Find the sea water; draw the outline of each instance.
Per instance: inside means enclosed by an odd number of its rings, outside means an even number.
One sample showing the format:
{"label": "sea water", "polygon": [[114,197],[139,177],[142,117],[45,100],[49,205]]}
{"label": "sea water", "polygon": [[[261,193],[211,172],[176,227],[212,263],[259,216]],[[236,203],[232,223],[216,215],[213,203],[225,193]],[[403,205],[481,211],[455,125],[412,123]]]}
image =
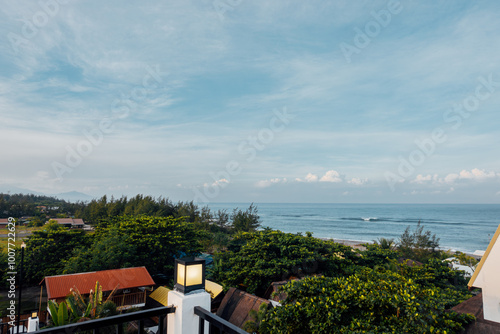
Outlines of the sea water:
{"label": "sea water", "polygon": [[[264,228],[268,227],[286,232],[297,233],[312,232],[314,237],[365,241],[370,243],[379,238],[394,238],[396,241],[409,225],[413,232],[419,221],[423,225],[425,230],[429,230],[440,239],[439,245],[443,249],[449,249],[472,253],[477,250],[485,250],[494,234],[500,223],[500,205],[492,204],[336,204],[255,203]],[[235,208],[244,209],[248,208],[249,203],[211,203],[208,207],[212,210],[226,209],[229,214]]]}

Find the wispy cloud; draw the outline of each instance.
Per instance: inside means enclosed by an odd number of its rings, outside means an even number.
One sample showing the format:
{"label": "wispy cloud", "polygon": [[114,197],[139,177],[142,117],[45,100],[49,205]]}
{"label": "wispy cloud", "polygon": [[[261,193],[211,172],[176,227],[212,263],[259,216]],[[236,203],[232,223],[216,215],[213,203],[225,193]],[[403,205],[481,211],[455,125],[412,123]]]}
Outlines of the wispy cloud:
{"label": "wispy cloud", "polygon": [[[0,166],[1,182],[43,191],[87,191],[93,194],[143,192],[192,200],[190,188],[216,184],[225,187],[216,200],[251,200],[268,192],[273,196],[300,201],[293,194],[315,199],[377,201],[383,196],[398,201],[404,192],[417,201],[434,191],[432,200],[464,200],[468,188],[471,200],[493,196],[500,163],[497,153],[500,95],[494,94],[454,132],[448,131],[448,138],[395,194],[385,193],[383,173],[398,165],[400,157],[414,149],[416,139],[425,138],[435,128],[443,125],[443,113],[474,90],[478,77],[492,74],[495,82],[500,81],[500,68],[497,63],[499,21],[495,15],[500,5],[493,1],[476,4],[447,5],[404,3],[404,10],[392,19],[391,24],[347,65],[338,45],[351,41],[356,29],[372,19],[371,12],[387,7],[386,1],[309,3],[304,1],[242,2],[221,21],[211,2],[169,2],[153,0],[146,5],[113,0],[105,3],[72,1],[62,4],[46,23],[27,37],[23,32],[35,14],[44,10],[40,2],[5,1],[0,12],[0,128],[7,144],[0,148],[4,160],[16,162]],[[65,161],[69,147],[75,148],[105,117],[113,119],[113,131],[60,183],[50,168],[53,161]],[[269,125],[271,111],[285,105],[293,112],[295,119],[250,162],[243,159],[237,147]],[[234,160],[241,162],[243,172],[229,180],[223,177],[206,178]],[[148,67],[158,68],[160,82],[145,93],[141,89]],[[118,117],[116,101],[131,101],[127,117]],[[16,51],[8,37],[14,34],[24,39]]]}

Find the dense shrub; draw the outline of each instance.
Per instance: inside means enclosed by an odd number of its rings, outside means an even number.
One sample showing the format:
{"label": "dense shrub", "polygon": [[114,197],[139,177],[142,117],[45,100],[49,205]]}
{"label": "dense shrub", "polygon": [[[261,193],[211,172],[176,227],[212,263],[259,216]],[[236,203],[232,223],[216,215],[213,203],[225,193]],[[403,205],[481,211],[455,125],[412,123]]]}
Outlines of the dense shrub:
{"label": "dense shrub", "polygon": [[437,287],[425,287],[411,279],[390,271],[376,271],[369,268],[348,277],[311,277],[298,281],[292,281],[281,289],[287,293],[287,297],[282,306],[267,312],[260,326],[260,333],[429,333],[449,333],[461,328],[462,324],[471,321],[473,317],[446,311],[447,300],[461,298],[460,293],[450,289],[444,290]]}
{"label": "dense shrub", "polygon": [[227,287],[238,286],[245,288],[249,292],[260,294],[265,291],[271,282],[285,280],[292,276],[301,276],[319,273],[332,276],[342,275],[345,269],[351,266],[355,256],[350,247],[331,242],[296,234],[284,233],[280,231],[266,230],[252,233],[243,233],[236,235],[228,247],[228,251],[217,254],[215,258],[216,265],[216,271],[212,273],[214,279]]}

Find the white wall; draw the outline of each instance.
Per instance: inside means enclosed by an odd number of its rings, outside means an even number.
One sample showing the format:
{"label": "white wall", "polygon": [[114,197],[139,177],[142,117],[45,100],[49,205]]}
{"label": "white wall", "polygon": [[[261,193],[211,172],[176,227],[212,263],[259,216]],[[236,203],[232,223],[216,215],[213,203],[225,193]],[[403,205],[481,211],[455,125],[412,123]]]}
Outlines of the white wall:
{"label": "white wall", "polygon": [[487,320],[494,321],[500,323],[500,237],[493,246],[476,279],[474,286],[482,288],[484,318]]}

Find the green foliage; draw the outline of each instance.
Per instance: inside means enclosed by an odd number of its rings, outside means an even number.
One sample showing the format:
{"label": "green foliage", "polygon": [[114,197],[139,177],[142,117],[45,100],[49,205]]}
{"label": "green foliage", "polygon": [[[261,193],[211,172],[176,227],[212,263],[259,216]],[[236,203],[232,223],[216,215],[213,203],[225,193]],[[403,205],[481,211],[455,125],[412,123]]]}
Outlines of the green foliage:
{"label": "green foliage", "polygon": [[174,257],[194,255],[200,253],[202,249],[200,241],[207,237],[206,233],[195,229],[192,224],[186,222],[181,218],[143,216],[138,217],[122,216],[109,219],[97,227],[92,245],[86,249],[79,249],[67,263],[65,269],[65,273],[121,268],[135,266],[145,266],[151,274],[162,273],[169,275],[173,275]]}
{"label": "green foliage", "polygon": [[56,223],[46,224],[42,230],[34,231],[27,239],[26,243],[24,267],[24,279],[30,284],[37,285],[46,276],[58,275],[62,273],[66,262],[71,256],[74,250],[83,247],[87,247],[90,243],[90,237],[80,230],[70,230]]}
{"label": "green foliage", "polygon": [[341,275],[352,262],[355,256],[350,247],[327,241],[279,231],[265,230],[252,233],[242,233],[235,236],[228,247],[228,251],[217,254],[214,259],[216,263],[216,270],[213,274],[213,279],[227,287],[244,285],[249,292],[263,293],[271,282],[285,280],[292,276],[310,275],[316,273],[322,273],[334,276]]}
{"label": "green foliage", "polygon": [[265,317],[269,307],[269,305],[265,303],[262,303],[259,307],[258,311],[253,310],[253,309],[249,311],[249,316],[252,320],[246,321],[242,328],[242,329],[250,333],[259,333],[259,328],[262,322],[262,321]]}
{"label": "green foliage", "polygon": [[427,262],[429,259],[439,257],[439,252],[437,249],[439,246],[439,238],[436,238],[436,235],[431,235],[431,231],[428,230],[424,231],[424,227],[418,222],[417,226],[414,232],[410,232],[410,227],[409,225],[400,237],[399,241],[398,250],[402,255],[403,257],[423,262]]}
{"label": "green foliage", "polygon": [[49,300],[48,302],[48,306],[51,316],[51,321],[53,326],[59,326],[66,325],[70,323],[69,313],[68,312],[68,308],[66,302],[64,301],[59,304],[58,305],[55,301]]}
{"label": "green foliage", "polygon": [[48,306],[51,316],[51,321],[53,326],[59,326],[91,319],[95,319],[115,315],[117,314],[116,305],[110,300],[116,290],[116,287],[103,304],[102,287],[97,281],[95,287],[90,293],[88,300],[85,300],[76,287],[70,290],[71,294],[64,301],[59,304],[52,300],[48,302]]}
{"label": "green foliage", "polygon": [[85,247],[75,250],[74,255],[65,264],[64,269],[64,273],[72,273],[122,268],[133,267],[139,262],[136,245],[128,242],[128,236],[124,235],[115,227],[111,227],[108,231],[95,238],[93,244],[89,247]]}
{"label": "green foliage", "polygon": [[364,244],[366,250],[361,251],[357,251],[360,256],[355,261],[355,263],[361,266],[366,267],[374,268],[377,266],[382,266],[386,267],[390,266],[390,260],[394,260],[398,258],[399,254],[395,251],[387,248],[383,248],[380,244],[375,243],[373,244]]}
{"label": "green foliage", "polygon": [[[400,264],[398,270],[401,275],[412,279],[419,284],[425,286],[434,286],[445,289],[450,288],[462,292],[464,296],[470,296],[467,292],[467,284],[468,280],[464,278],[463,273],[449,267],[447,263],[437,259],[430,259],[427,263],[421,266],[409,266],[404,264]],[[457,303],[453,305],[459,304]]]}
{"label": "green foliage", "polygon": [[466,316],[446,311],[446,301],[457,293],[452,290],[442,290],[436,287],[424,287],[412,280],[390,271],[377,271],[366,269],[348,277],[311,277],[298,281],[292,281],[281,289],[288,294],[282,306],[268,311],[260,327],[260,333],[389,333],[449,333],[460,329],[463,324],[472,320],[473,316]]}
{"label": "green foliage", "polygon": [[462,252],[456,251],[454,255],[454,256],[458,262],[462,265],[468,266],[469,267],[473,270],[475,270],[480,261],[480,260],[477,259]]}
{"label": "green foliage", "polygon": [[378,240],[374,240],[374,244],[378,245],[381,249],[388,250],[394,250],[396,247],[396,243],[395,243],[393,238],[389,239],[385,238],[378,238]]}
{"label": "green foliage", "polygon": [[[28,194],[27,195],[21,194],[4,194],[0,193],[0,218],[31,216],[37,216],[44,219],[47,213],[52,214],[72,212],[73,210],[73,205],[65,201],[53,197]],[[46,206],[46,212],[42,212],[36,206]]]}
{"label": "green foliage", "polygon": [[259,228],[261,223],[257,208],[256,208],[253,203],[244,211],[240,210],[242,209],[235,208],[231,216],[232,224],[232,228],[237,232],[250,232],[254,231]]}
{"label": "green foliage", "polygon": [[135,216],[145,215],[163,217],[172,216],[176,216],[176,206],[169,200],[163,197],[155,198],[151,196],[144,196],[139,194],[129,199],[125,196],[118,199],[110,198],[109,200],[106,195],[99,199],[95,199],[86,204],[77,205],[78,207],[75,211],[75,216],[84,219],[84,221],[96,224],[111,217],[126,215]]}

